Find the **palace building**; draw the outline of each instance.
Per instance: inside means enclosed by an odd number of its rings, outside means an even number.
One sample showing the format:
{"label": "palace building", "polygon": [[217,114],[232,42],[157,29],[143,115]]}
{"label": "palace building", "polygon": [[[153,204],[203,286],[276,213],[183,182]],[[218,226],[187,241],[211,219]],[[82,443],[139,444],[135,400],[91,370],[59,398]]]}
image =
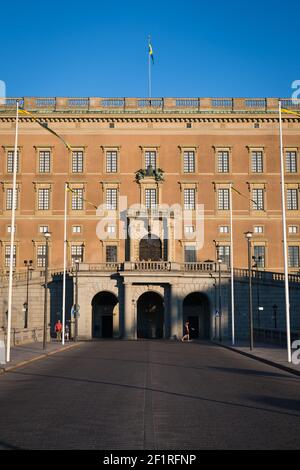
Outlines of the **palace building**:
{"label": "palace building", "polygon": [[[67,199],[67,253],[69,274],[73,276],[75,259],[79,261],[77,289],[80,308],[79,336],[83,338],[114,337],[133,338],[173,338],[181,335],[184,320],[190,319],[195,337],[209,338],[217,333],[230,337],[230,187],[234,187],[232,195],[233,227],[233,263],[237,277],[248,264],[245,232],[253,231],[252,244],[253,267],[262,279],[279,279],[283,266],[278,98],[260,99],[169,98],[157,99],[129,98],[21,98],[24,108],[67,141],[72,151],[29,116],[20,116],[17,170],[16,225],[11,227],[16,98],[0,101],[0,170],[1,180],[0,201],[0,268],[2,272],[2,323],[5,324],[5,280],[10,261],[10,232],[15,229],[14,264],[16,278],[26,272],[23,260],[32,260],[32,282],[41,287],[40,276],[45,267],[46,251],[45,232],[50,232],[49,253],[49,267],[52,274],[61,272],[63,265],[64,215],[65,183],[69,188]],[[300,180],[299,141],[300,117],[286,113],[283,117],[286,204],[287,212],[289,269],[298,283],[300,241],[299,196]],[[39,325],[39,306],[44,301],[36,286],[35,301],[28,319],[28,328]],[[15,309],[15,328],[24,328],[21,296]],[[59,289],[52,289],[53,299],[50,308],[60,311],[61,294]],[[222,285],[218,287],[218,258],[222,260]],[[283,107],[297,109],[291,99],[282,100]],[[221,301],[220,323],[216,324],[215,313]],[[242,288],[236,295],[243,302],[245,294]],[[49,312],[52,321],[58,312]],[[273,316],[272,304],[269,314]]]}

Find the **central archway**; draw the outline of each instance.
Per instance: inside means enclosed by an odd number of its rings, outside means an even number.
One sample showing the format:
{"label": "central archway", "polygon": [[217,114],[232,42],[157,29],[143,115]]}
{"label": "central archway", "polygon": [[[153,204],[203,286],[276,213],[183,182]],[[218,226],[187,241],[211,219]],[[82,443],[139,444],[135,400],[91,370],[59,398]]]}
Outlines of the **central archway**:
{"label": "central archway", "polygon": [[158,293],[152,292],[146,292],[139,297],[137,304],[137,338],[158,339],[163,338],[164,334],[164,305],[163,298]]}
{"label": "central archway", "polygon": [[113,338],[113,316],[118,304],[118,300],[116,296],[110,292],[102,291],[95,295],[92,301],[92,338]]}
{"label": "central archway", "polygon": [[199,292],[195,292],[186,296],[183,302],[183,322],[189,321],[190,325],[190,337],[196,339],[211,339],[211,326],[210,305],[208,297],[204,294]]}
{"label": "central archway", "polygon": [[148,234],[148,235],[140,240],[139,247],[139,257],[140,261],[161,261],[162,259],[162,243],[160,239],[156,236],[152,234]]}

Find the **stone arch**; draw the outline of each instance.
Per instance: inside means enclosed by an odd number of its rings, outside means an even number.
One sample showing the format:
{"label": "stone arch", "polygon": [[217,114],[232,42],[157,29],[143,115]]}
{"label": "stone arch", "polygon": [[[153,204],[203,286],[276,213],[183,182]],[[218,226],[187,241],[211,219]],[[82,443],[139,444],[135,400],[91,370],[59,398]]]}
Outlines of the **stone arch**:
{"label": "stone arch", "polygon": [[159,293],[152,290],[148,290],[139,296],[137,303],[137,337],[140,338],[155,339],[159,339],[164,337],[164,297]]}
{"label": "stone arch", "polygon": [[92,338],[112,338],[114,334],[118,320],[114,318],[118,315],[118,298],[115,293],[108,291],[104,290],[99,292],[93,297],[91,302],[92,308]]}
{"label": "stone arch", "polygon": [[183,299],[182,306],[183,318],[183,322],[189,321],[190,325],[191,333],[191,338],[200,339],[210,339],[212,335],[211,334],[211,304],[209,296],[205,292],[199,291],[194,291],[188,293]]}

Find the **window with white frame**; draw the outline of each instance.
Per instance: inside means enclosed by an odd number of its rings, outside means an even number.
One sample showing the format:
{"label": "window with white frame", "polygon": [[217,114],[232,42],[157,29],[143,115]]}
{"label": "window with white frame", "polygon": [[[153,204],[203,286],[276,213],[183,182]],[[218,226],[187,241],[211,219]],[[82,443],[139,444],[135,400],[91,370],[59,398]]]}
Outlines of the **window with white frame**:
{"label": "window with white frame", "polygon": [[[11,225],[8,225],[7,228],[7,233],[11,233]],[[14,232],[16,232],[16,225],[14,228]]]}
{"label": "window with white frame", "polygon": [[184,209],[187,210],[195,210],[196,200],[196,190],[192,188],[188,188],[190,189],[184,189]]}
{"label": "window with white frame", "polygon": [[77,234],[81,233],[82,229],[81,231],[81,226],[76,225],[72,227],[72,233]]}
{"label": "window with white frame", "polygon": [[107,245],[106,248],[106,262],[117,262],[117,246],[115,245]]}
{"label": "window with white frame", "polygon": [[38,190],[38,210],[49,210],[50,208],[50,189],[48,188],[42,188]]}
{"label": "window with white frame", "polygon": [[115,224],[108,224],[107,227],[107,233],[110,235],[114,236],[116,232],[116,228]]}
{"label": "window with white frame", "polygon": [[229,151],[218,151],[218,172],[221,173],[228,173],[229,171]]}
{"label": "window with white frame", "polygon": [[223,263],[230,267],[230,245],[220,245],[218,248],[218,255],[219,259],[221,259]]}
{"label": "window with white frame", "polygon": [[[6,245],[5,248],[5,266],[6,268],[10,267],[10,245]],[[14,245],[13,248],[13,267],[16,267],[16,245]]]}
{"label": "window with white frame", "polygon": [[[14,161],[14,150],[11,150],[7,152],[7,173],[13,173]],[[19,159],[20,161],[19,151],[17,151],[17,174],[19,171]]]}
{"label": "window with white frame", "polygon": [[81,151],[73,151],[72,154],[72,172],[75,173],[82,173],[83,171],[83,151],[79,150]]}
{"label": "window with white frame", "polygon": [[252,172],[255,173],[263,173],[263,152],[261,151],[253,151],[251,152],[252,168]]}
{"label": "window with white frame", "polygon": [[288,249],[288,259],[289,267],[292,268],[299,268],[299,246],[289,246]]}
{"label": "window with white frame", "polygon": [[262,234],[264,231],[264,227],[262,226],[254,226],[254,233],[257,234]]}
{"label": "window with white frame", "polygon": [[[12,210],[13,204],[13,188],[7,188],[6,191],[6,210]],[[17,211],[18,207],[18,189],[16,189],[15,194],[15,208]]]}
{"label": "window with white frame", "polygon": [[286,172],[289,173],[296,173],[297,171],[297,152],[295,151],[286,151]]}
{"label": "window with white frame", "polygon": [[189,151],[185,150],[183,154],[184,164],[184,173],[194,173],[195,171],[195,152],[193,151]]}
{"label": "window with white frame", "polygon": [[83,189],[81,188],[73,188],[72,191],[72,203],[71,201],[72,206],[72,210],[83,210]]}
{"label": "window with white frame", "polygon": [[49,226],[47,225],[43,225],[39,226],[39,232],[43,234],[47,232],[49,232]]}
{"label": "window with white frame", "polygon": [[39,151],[39,172],[42,173],[50,173],[51,161],[51,154],[49,150],[43,150]]}
{"label": "window with white frame", "polygon": [[145,206],[147,209],[151,209],[156,208],[157,204],[157,191],[158,190],[150,188],[152,189],[147,188],[149,189],[145,189]]}
{"label": "window with white frame", "polygon": [[298,189],[287,189],[287,210],[298,210]]}
{"label": "window with white frame", "polygon": [[230,204],[229,193],[229,189],[225,188],[218,190],[218,209],[221,210],[230,210]]}
{"label": "window with white frame", "polygon": [[223,234],[228,234],[230,231],[229,226],[225,225],[226,226],[220,226],[219,228],[219,232]]}
{"label": "window with white frame", "polygon": [[255,262],[258,268],[265,268],[265,246],[263,245],[255,245],[254,248],[254,254]]}
{"label": "window with white frame", "polygon": [[188,235],[196,233],[195,232],[195,227],[192,225],[185,225],[184,230],[186,232],[184,233]]}
{"label": "window with white frame", "polygon": [[79,260],[79,262],[83,262],[83,249],[84,249],[83,245],[71,245],[71,255],[72,265],[74,265],[76,260]]}
{"label": "window with white frame", "polygon": [[37,248],[37,267],[45,267],[46,265],[46,245],[38,245]]}
{"label": "window with white frame", "polygon": [[289,234],[297,234],[298,232],[298,226],[289,226],[288,229]]}
{"label": "window with white frame", "polygon": [[109,210],[117,210],[117,189],[115,188],[109,188],[107,189],[106,190],[106,209]]}
{"label": "window with white frame", "polygon": [[116,173],[117,171],[117,163],[118,155],[117,151],[113,150],[108,150],[110,151],[106,151],[106,172],[109,173]]}
{"label": "window with white frame", "polygon": [[252,191],[252,209],[256,211],[263,211],[265,207],[264,200],[264,189],[260,188],[254,188]]}
{"label": "window with white frame", "polygon": [[146,169],[151,165],[153,169],[156,169],[157,158],[157,154],[155,150],[149,150],[145,151],[145,167]]}

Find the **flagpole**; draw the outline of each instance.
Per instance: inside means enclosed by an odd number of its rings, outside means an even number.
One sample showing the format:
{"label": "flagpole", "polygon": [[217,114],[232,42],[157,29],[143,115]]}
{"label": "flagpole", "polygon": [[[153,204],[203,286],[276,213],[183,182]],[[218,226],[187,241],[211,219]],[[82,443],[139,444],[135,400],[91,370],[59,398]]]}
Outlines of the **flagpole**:
{"label": "flagpole", "polygon": [[232,344],[234,347],[235,343],[235,309],[234,288],[234,262],[233,253],[234,249],[233,244],[233,217],[232,196],[232,182],[230,185],[230,254],[231,276],[231,304],[232,326]]}
{"label": "flagpole", "polygon": [[[67,253],[67,205],[68,183],[65,183],[64,190],[65,188],[64,203],[64,238],[63,261],[63,291],[62,314],[62,345],[66,344],[65,343],[65,322],[66,314],[65,316],[66,298],[66,275]],[[71,334],[71,331],[68,333]]]}
{"label": "flagpole", "polygon": [[148,39],[148,96],[150,100],[151,98],[152,91],[151,88],[152,85],[151,80],[151,63],[150,50],[151,38],[149,34]]}
{"label": "flagpole", "polygon": [[287,341],[288,362],[291,363],[292,362],[291,355],[291,344],[290,321],[290,311],[289,288],[288,258],[287,241],[286,216],[285,189],[284,164],[283,137],[282,114],[282,104],[279,98],[279,114],[280,136],[280,153],[281,175],[281,187],[282,209],[282,217],[283,239],[284,262],[285,286],[286,327]]}
{"label": "flagpole", "polygon": [[17,159],[18,145],[18,130],[19,122],[18,118],[19,104],[19,99],[16,102],[16,117],[15,140],[14,151],[13,174],[13,183],[12,206],[11,228],[10,247],[10,259],[9,280],[8,303],[7,331],[6,359],[7,362],[10,362],[11,335],[12,306],[13,269],[14,261],[14,253],[15,221],[16,192]]}

